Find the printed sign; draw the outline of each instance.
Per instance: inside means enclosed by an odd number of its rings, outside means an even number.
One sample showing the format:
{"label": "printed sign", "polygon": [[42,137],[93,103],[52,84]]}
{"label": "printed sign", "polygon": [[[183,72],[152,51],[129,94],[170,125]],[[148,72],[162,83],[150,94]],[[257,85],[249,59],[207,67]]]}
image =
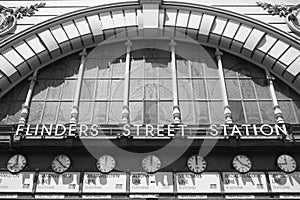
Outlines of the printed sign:
{"label": "printed sign", "polygon": [[272,192],[289,193],[299,193],[300,189],[300,172],[295,172],[290,174],[286,174],[282,172],[270,172],[269,174],[269,178]]}
{"label": "printed sign", "polygon": [[264,173],[255,172],[244,174],[237,173],[233,172],[225,172],[224,174],[223,172],[224,189],[226,193],[261,193],[268,192],[267,186],[266,177]]}
{"label": "printed sign", "polygon": [[72,172],[60,174],[57,174],[53,172],[40,172],[38,175],[36,190],[37,193],[75,193],[79,192],[79,183],[80,173],[78,172]]}
{"label": "printed sign", "polygon": [[0,192],[6,192],[6,193],[10,192],[14,192],[31,193],[33,189],[34,176],[34,172],[23,172],[16,174],[12,174],[8,172],[0,172]]}
{"label": "printed sign", "polygon": [[175,175],[177,190],[178,193],[219,193],[221,192],[220,185],[220,178],[218,173],[204,173],[200,174],[186,173],[176,173]]}
{"label": "printed sign", "polygon": [[168,173],[160,172],[153,174],[149,174],[141,172],[142,173],[136,172],[130,174],[130,192],[133,193],[173,193],[173,175],[172,173]]}
{"label": "printed sign", "polygon": [[126,173],[116,173],[104,174],[100,173],[86,172],[85,174],[84,172],[83,187],[83,193],[126,193]]}

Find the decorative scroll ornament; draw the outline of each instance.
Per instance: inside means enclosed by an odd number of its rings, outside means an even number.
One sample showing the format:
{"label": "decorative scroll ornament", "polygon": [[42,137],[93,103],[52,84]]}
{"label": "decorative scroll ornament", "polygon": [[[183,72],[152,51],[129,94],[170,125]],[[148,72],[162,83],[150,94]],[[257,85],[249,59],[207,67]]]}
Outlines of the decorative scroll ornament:
{"label": "decorative scroll ornament", "polygon": [[278,15],[281,17],[285,17],[286,22],[289,28],[295,33],[300,36],[300,4],[294,6],[278,5],[277,4],[273,5],[268,3],[258,2],[257,1],[257,5],[263,7],[263,9],[268,11],[270,14],[274,15]]}
{"label": "decorative scroll ornament", "polygon": [[28,7],[21,6],[15,9],[11,9],[4,6],[0,5],[0,37],[3,36],[8,33],[15,29],[17,23],[17,19],[24,18],[22,17],[27,16],[29,17],[36,13],[34,12],[39,10],[37,9],[40,8],[45,7],[45,3],[38,3],[40,4],[35,4]]}

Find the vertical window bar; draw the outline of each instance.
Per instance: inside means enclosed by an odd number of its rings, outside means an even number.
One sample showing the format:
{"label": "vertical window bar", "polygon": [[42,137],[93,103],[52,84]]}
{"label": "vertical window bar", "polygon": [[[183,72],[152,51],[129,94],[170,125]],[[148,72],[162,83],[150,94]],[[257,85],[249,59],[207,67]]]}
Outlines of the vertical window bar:
{"label": "vertical window bar", "polygon": [[223,54],[217,47],[216,50],[215,54],[217,59],[218,69],[219,79],[220,77],[221,88],[223,100],[224,112],[225,119],[225,123],[233,123],[231,110],[229,104],[228,99],[225,82],[223,70],[222,60],[221,57]]}
{"label": "vertical window bar", "polygon": [[19,120],[19,124],[21,124],[25,125],[27,123],[27,119],[29,114],[29,108],[31,101],[34,88],[37,80],[38,70],[35,70],[32,76],[32,77],[29,78],[30,82],[29,90],[28,90],[25,102],[22,107],[21,116]]}
{"label": "vertical window bar", "polygon": [[73,101],[73,105],[72,107],[70,123],[76,124],[78,123],[79,107],[80,96],[81,92],[83,79],[85,67],[86,55],[87,55],[86,50],[87,49],[83,49],[83,51],[79,54],[81,57],[81,61],[79,69],[78,78],[76,84],[75,93]]}
{"label": "vertical window bar", "polygon": [[130,118],[129,101],[129,93],[130,75],[130,53],[132,44],[130,40],[127,40],[126,44],[125,42],[126,50],[126,57],[124,81],[125,82],[124,89],[124,95],[122,113],[122,123],[127,124],[130,122]]}
{"label": "vertical window bar", "polygon": [[266,76],[268,83],[272,100],[274,113],[276,119],[276,123],[285,123],[284,120],[282,113],[282,112],[278,103],[274,88],[273,81],[276,78],[270,74],[269,70],[266,69],[265,72],[266,70]]}
{"label": "vertical window bar", "polygon": [[178,124],[181,123],[181,114],[179,106],[178,93],[177,73],[176,61],[176,57],[175,50],[176,42],[172,39],[170,43],[169,44],[171,51],[171,61],[172,79],[173,97],[173,122],[174,124]]}

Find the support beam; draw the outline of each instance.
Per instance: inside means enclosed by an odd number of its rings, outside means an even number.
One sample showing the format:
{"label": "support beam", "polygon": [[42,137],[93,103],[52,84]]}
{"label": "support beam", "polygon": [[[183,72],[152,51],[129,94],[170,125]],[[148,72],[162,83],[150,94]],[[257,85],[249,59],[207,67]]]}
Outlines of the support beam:
{"label": "support beam", "polygon": [[170,43],[169,43],[171,51],[171,61],[172,79],[173,99],[173,123],[176,124],[180,124],[181,122],[181,114],[179,106],[178,93],[177,73],[176,61],[176,57],[175,46],[177,45],[175,41],[172,39]]}
{"label": "support beam", "polygon": [[83,49],[83,51],[78,55],[81,55],[81,61],[78,74],[78,78],[76,84],[75,92],[72,109],[71,114],[71,116],[70,123],[77,124],[78,122],[79,109],[79,105],[81,93],[83,79],[85,67],[86,55],[87,55],[86,50],[87,49]]}
{"label": "support beam", "polygon": [[217,59],[218,69],[218,73],[220,80],[221,85],[221,89],[223,101],[224,110],[225,122],[226,124],[231,123],[233,123],[232,117],[232,113],[229,105],[227,92],[226,88],[224,75],[223,70],[222,60],[221,57],[223,54],[217,47],[216,50],[215,54]]}
{"label": "support beam", "polygon": [[124,90],[123,109],[122,110],[122,122],[123,124],[127,124],[130,122],[130,118],[129,101],[129,97],[130,79],[130,61],[131,63],[130,54],[132,44],[130,40],[129,40],[125,43],[126,49],[126,57],[125,68],[124,83],[125,81]]}
{"label": "support beam", "polygon": [[266,70],[266,75],[268,83],[271,96],[273,104],[273,108],[275,117],[276,119],[276,123],[285,123],[284,120],[282,113],[282,112],[278,103],[274,87],[273,82],[274,79],[275,81],[275,77],[270,74],[269,70],[266,69],[265,72]]}
{"label": "support beam", "polygon": [[32,97],[32,96],[37,79],[38,70],[35,70],[32,76],[29,78],[30,82],[29,90],[28,90],[25,102],[22,107],[21,116],[18,123],[24,125],[27,123],[27,119],[29,114],[29,110]]}

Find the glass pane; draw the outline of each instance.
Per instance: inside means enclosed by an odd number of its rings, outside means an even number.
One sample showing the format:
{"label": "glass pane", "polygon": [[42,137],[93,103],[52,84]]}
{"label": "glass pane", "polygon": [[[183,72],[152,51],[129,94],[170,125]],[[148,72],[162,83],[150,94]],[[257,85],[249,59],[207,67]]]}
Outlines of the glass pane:
{"label": "glass pane", "polygon": [[69,123],[71,115],[72,103],[73,102],[61,102],[59,109],[57,123],[66,124],[64,123]]}
{"label": "glass pane", "polygon": [[297,123],[297,120],[293,109],[292,102],[290,101],[278,101],[280,108],[283,114],[284,120],[289,123]]}
{"label": "glass pane", "polygon": [[57,111],[57,107],[58,109],[59,102],[47,102],[46,101],[45,106],[42,119],[42,123],[45,124],[51,124],[56,123]]}
{"label": "glass pane", "polygon": [[84,99],[90,100],[94,99],[95,89],[95,80],[83,80],[82,85],[81,93],[81,97],[79,98]]}
{"label": "glass pane", "polygon": [[38,80],[35,85],[33,95],[32,100],[45,100],[48,86],[48,80]]}
{"label": "glass pane", "polygon": [[21,116],[22,104],[24,102],[11,102],[9,108],[10,106],[9,110],[7,124],[14,124],[18,123],[19,120]]}
{"label": "glass pane", "polygon": [[240,79],[240,82],[242,94],[244,99],[256,99],[256,97],[253,84],[252,81],[253,80],[247,79]]}
{"label": "glass pane", "polygon": [[194,102],[195,114],[195,118],[196,124],[210,123],[208,109],[208,102]]}
{"label": "glass pane", "polygon": [[129,95],[130,100],[140,100],[144,99],[144,81],[143,79],[139,79],[137,80],[131,79],[130,82],[130,97]]}
{"label": "glass pane", "polygon": [[300,123],[300,101],[293,101],[293,106],[295,110],[297,118],[298,118],[298,122],[296,123]]}
{"label": "glass pane", "polygon": [[30,111],[28,119],[28,123],[31,124],[39,124],[41,121],[42,114],[43,110],[44,102],[31,102],[30,109]]}
{"label": "glass pane", "polygon": [[145,77],[150,77],[157,78],[157,68],[155,64],[151,63],[149,63],[148,60],[146,64],[145,62],[144,69]]}
{"label": "glass pane", "polygon": [[129,107],[130,105],[130,122],[134,124],[143,124],[143,102],[130,102]]}
{"label": "glass pane", "polygon": [[125,69],[126,63],[124,62],[122,63],[115,63],[111,65],[112,73],[112,77],[123,78],[125,74]]}
{"label": "glass pane", "polygon": [[124,80],[112,80],[111,87],[111,94],[110,92],[111,99],[116,100],[121,100],[123,99],[124,91]]}
{"label": "glass pane", "polygon": [[245,123],[245,119],[242,103],[241,101],[229,101],[229,105],[231,109],[233,121],[235,123]]}
{"label": "glass pane", "polygon": [[77,77],[80,64],[81,60],[79,57],[77,58],[72,58],[66,59],[66,60],[65,64],[67,65],[66,72],[66,77],[70,78],[74,78]]}
{"label": "glass pane", "polygon": [[268,85],[265,79],[253,79],[255,85],[256,91],[258,98],[259,99],[271,99],[270,90]]}
{"label": "glass pane", "polygon": [[110,80],[97,80],[96,89],[96,95],[95,99],[100,100],[98,99],[105,100],[109,99],[109,92],[110,84]]}
{"label": "glass pane", "polygon": [[24,81],[18,84],[13,90],[13,97],[12,95],[11,99],[16,100],[20,100],[24,101],[26,98],[28,92],[29,86],[29,84],[30,82],[26,80],[27,81]]}
{"label": "glass pane", "polygon": [[159,63],[157,70],[158,68],[158,77],[169,78],[171,78],[172,74],[171,65],[169,61],[169,59],[160,59],[159,61],[160,65]]}
{"label": "glass pane", "polygon": [[209,102],[210,109],[211,123],[216,124],[223,124],[225,120],[224,113],[223,103],[221,102]]}
{"label": "glass pane", "polygon": [[158,99],[158,88],[157,81],[155,80],[145,80],[145,88],[144,86],[145,92],[145,99],[154,99],[152,100]]}
{"label": "glass pane", "polygon": [[172,116],[173,108],[173,102],[160,102],[159,105],[159,124],[171,124],[173,120],[173,114]]}
{"label": "glass pane", "polygon": [[185,102],[181,101],[179,105],[180,105],[181,115],[181,117],[182,123],[187,124],[193,124],[195,123],[194,116],[194,111],[193,102]]}
{"label": "glass pane", "polygon": [[202,63],[196,62],[191,62],[191,69],[192,77],[202,77],[204,76],[203,65]]}
{"label": "glass pane", "polygon": [[49,74],[51,74],[51,77],[59,78],[63,78],[65,77],[65,73],[66,69],[63,62],[60,60],[54,63],[49,66],[46,67],[39,71],[38,77],[39,79],[44,78],[49,78]]}
{"label": "glass pane", "polygon": [[240,88],[239,89],[239,84],[237,79],[225,79],[226,86],[228,98],[231,99],[241,99]]}
{"label": "glass pane", "polygon": [[262,115],[263,123],[275,123],[276,120],[275,119],[273,108],[272,101],[261,101],[259,102],[260,110]]}
{"label": "glass pane", "polygon": [[139,77],[144,77],[144,60],[133,60],[131,63],[130,76],[133,78],[137,77],[141,78]]}
{"label": "glass pane", "polygon": [[205,81],[202,79],[195,79],[193,80],[192,81],[192,89],[194,93],[194,99],[207,99],[205,84]]}
{"label": "glass pane", "polygon": [[65,81],[62,94],[62,99],[65,100],[72,100],[74,98],[74,94],[76,83],[77,80],[65,80]]}
{"label": "glass pane", "polygon": [[180,77],[178,78],[182,77],[187,78],[185,77],[190,77],[190,75],[189,62],[185,60],[176,60],[177,62],[177,77]]}
{"label": "glass pane", "polygon": [[79,107],[79,123],[84,124],[91,124],[92,122],[92,117],[91,113],[93,112],[93,102],[80,102]]}
{"label": "glass pane", "polygon": [[220,85],[220,81],[218,80],[207,80],[208,90],[209,98],[212,99],[222,99],[222,94]]}
{"label": "glass pane", "polygon": [[203,66],[206,78],[207,77],[211,77],[216,78],[220,77],[218,75],[218,69],[216,65],[214,63],[210,62],[208,62],[213,64],[211,64],[203,63]]}
{"label": "glass pane", "polygon": [[63,82],[63,80],[49,80],[49,84],[48,88],[49,86],[47,97],[48,100],[58,100],[60,97],[61,90]]}
{"label": "glass pane", "polygon": [[290,89],[289,89],[288,85],[287,85],[281,81],[277,79],[275,79],[274,84],[276,95],[277,99],[282,99],[284,100],[291,99],[290,93]]}
{"label": "glass pane", "polygon": [[245,101],[244,103],[246,116],[247,120],[247,123],[262,123],[260,116],[259,108],[258,107],[258,103],[255,101]]}
{"label": "glass pane", "polygon": [[109,109],[108,120],[108,124],[117,124],[121,123],[121,116],[123,104],[122,102],[110,102]]}
{"label": "glass pane", "polygon": [[107,62],[107,60],[101,59],[88,58],[85,63],[85,67],[84,78],[94,78],[98,76],[99,78],[106,77],[110,77],[110,70],[109,66]]}
{"label": "glass pane", "polygon": [[155,101],[144,101],[144,123],[147,124],[157,124],[158,122],[157,109],[158,105],[156,104],[159,104]]}
{"label": "glass pane", "polygon": [[251,77],[251,69],[249,68],[249,64],[245,62],[241,61],[243,62],[237,64],[235,69],[238,73],[238,76],[241,77]]}
{"label": "glass pane", "polygon": [[108,103],[106,102],[96,102],[94,103],[93,116],[93,124],[107,124],[107,109]]}
{"label": "glass pane", "polygon": [[179,98],[180,100],[185,99],[183,100],[189,99],[193,99],[191,88],[191,81],[189,80],[183,79],[179,79],[178,82],[178,92]]}
{"label": "glass pane", "polygon": [[260,68],[256,66],[251,63],[247,63],[249,64],[249,66],[251,73],[251,77],[254,78],[265,79],[266,77],[265,70]]}
{"label": "glass pane", "polygon": [[158,79],[159,87],[159,99],[162,100],[172,100],[173,96],[173,91],[171,79],[160,79],[159,81]]}

